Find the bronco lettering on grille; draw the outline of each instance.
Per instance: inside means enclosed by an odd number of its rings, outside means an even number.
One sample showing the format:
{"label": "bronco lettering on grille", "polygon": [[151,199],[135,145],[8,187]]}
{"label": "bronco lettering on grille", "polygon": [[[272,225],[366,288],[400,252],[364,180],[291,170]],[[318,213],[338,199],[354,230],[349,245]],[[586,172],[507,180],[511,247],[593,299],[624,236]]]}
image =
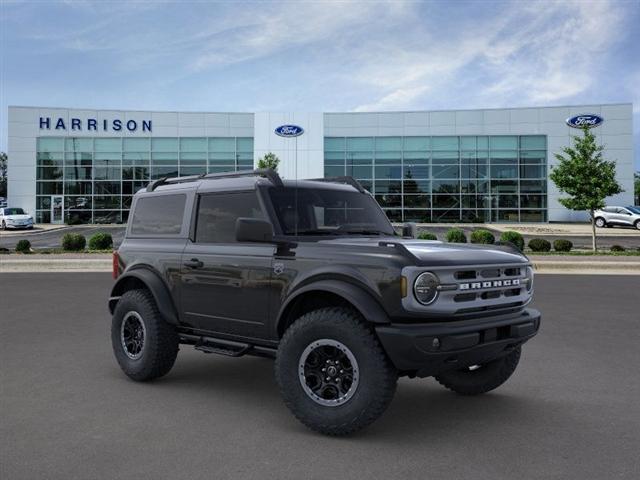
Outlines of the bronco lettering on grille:
{"label": "bronco lettering on grille", "polygon": [[500,280],[477,282],[465,283],[459,284],[459,290],[475,290],[480,289],[502,287],[515,286],[519,286],[521,282],[520,279],[510,279],[506,280]]}

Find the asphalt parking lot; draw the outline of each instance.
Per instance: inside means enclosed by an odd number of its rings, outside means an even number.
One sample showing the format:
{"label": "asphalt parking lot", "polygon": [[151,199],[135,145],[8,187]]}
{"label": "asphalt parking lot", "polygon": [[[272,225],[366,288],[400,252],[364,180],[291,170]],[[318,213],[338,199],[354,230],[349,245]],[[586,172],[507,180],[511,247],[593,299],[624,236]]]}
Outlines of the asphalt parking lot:
{"label": "asphalt parking lot", "polygon": [[204,354],[183,346],[173,371],[162,380],[147,384],[132,383],[121,373],[111,354],[106,300],[112,279],[107,273],[50,274],[0,274],[0,400],[0,479],[245,479],[469,478],[478,479],[584,479],[638,478],[640,434],[640,336],[638,308],[639,276],[604,276],[538,275],[535,304],[544,314],[541,333],[525,347],[517,373],[504,387],[482,397],[468,398],[449,393],[431,379],[417,380],[401,379],[395,400],[384,416],[368,429],[350,438],[328,438],[310,432],[293,418],[281,401],[273,377],[271,360],[249,357],[234,359]]}

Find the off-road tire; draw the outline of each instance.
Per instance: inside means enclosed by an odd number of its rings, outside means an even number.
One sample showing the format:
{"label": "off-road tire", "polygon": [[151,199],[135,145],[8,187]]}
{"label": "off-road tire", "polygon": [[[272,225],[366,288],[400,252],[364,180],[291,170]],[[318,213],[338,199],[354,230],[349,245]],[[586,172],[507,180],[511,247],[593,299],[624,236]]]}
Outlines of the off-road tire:
{"label": "off-road tire", "polygon": [[[605,219],[601,217],[597,217],[595,220],[595,223],[596,227],[601,228],[603,228],[607,227],[607,223]],[[601,224],[598,224],[599,223]]]}
{"label": "off-road tire", "polygon": [[[336,436],[351,434],[367,426],[380,417],[389,405],[394,395],[397,383],[398,373],[387,357],[373,332],[362,319],[358,313],[346,308],[330,307],[312,311],[298,318],[286,331],[279,346],[275,366],[276,380],[285,403],[299,421],[311,429],[324,434]],[[332,406],[320,405],[309,396],[302,387],[299,371],[299,363],[306,348],[314,342],[321,339],[330,339],[341,343],[349,349],[357,361],[359,372],[359,382],[353,396],[343,404]]]}
{"label": "off-road tire", "polygon": [[[160,314],[152,295],[148,290],[138,289],[125,292],[118,302],[113,315],[111,331],[112,346],[117,361],[124,373],[132,379],[138,381],[149,381],[166,375],[171,369],[174,364],[179,348],[179,337],[174,327],[164,321]],[[142,319],[146,330],[142,350],[142,355],[135,360],[128,357],[121,342],[121,330],[122,322],[126,314],[133,311],[138,313]]]}
{"label": "off-road tire", "polygon": [[471,370],[467,369],[450,371],[436,376],[435,379],[442,385],[448,389],[463,395],[476,395],[488,392],[498,387],[508,380],[517,368],[521,354],[521,348],[519,347],[507,355],[482,365],[477,370]]}

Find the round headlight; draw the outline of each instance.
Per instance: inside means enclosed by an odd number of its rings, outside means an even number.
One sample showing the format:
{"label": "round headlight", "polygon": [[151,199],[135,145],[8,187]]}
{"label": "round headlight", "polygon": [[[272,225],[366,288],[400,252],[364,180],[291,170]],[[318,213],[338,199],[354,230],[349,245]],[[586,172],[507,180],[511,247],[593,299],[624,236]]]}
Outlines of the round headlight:
{"label": "round headlight", "polygon": [[437,276],[430,272],[426,272],[419,275],[415,281],[414,286],[414,294],[416,298],[421,304],[426,305],[430,304],[436,299],[438,292],[437,288],[440,282]]}
{"label": "round headlight", "polygon": [[532,267],[528,266],[526,270],[527,286],[527,291],[530,292],[533,290],[534,276],[534,272]]}

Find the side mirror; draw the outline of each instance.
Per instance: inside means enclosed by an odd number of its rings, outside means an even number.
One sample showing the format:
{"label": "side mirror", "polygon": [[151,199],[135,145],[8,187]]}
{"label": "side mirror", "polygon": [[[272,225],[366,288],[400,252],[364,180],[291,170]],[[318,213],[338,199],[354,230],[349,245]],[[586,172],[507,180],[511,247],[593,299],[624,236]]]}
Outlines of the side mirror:
{"label": "side mirror", "polygon": [[410,223],[405,223],[402,228],[402,235],[403,237],[416,238],[417,236],[417,226],[415,223],[409,222]]}
{"label": "side mirror", "polygon": [[248,218],[241,217],[236,220],[235,231],[236,229],[236,240],[239,242],[258,242],[267,243],[273,241],[273,228],[270,222],[262,219]]}

